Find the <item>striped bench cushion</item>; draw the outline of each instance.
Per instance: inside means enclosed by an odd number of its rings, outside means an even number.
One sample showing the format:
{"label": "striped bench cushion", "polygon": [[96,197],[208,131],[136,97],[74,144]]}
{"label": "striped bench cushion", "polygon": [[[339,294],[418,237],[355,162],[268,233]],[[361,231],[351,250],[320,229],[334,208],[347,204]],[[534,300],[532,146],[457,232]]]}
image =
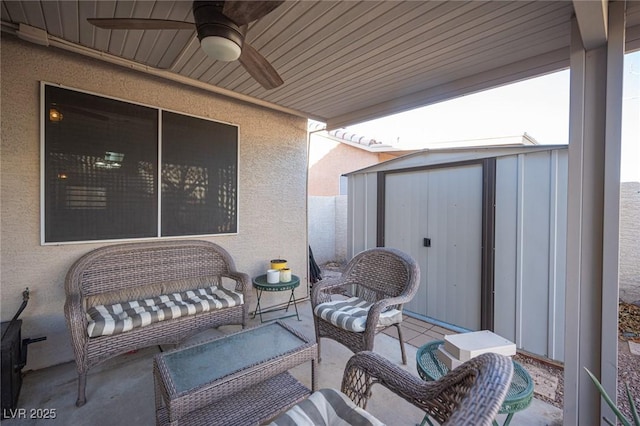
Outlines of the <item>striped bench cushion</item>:
{"label": "striped bench cushion", "polygon": [[217,309],[243,305],[243,294],[217,286],[211,287],[170,294],[147,299],[107,305],[98,305],[87,310],[88,324],[87,330],[89,337],[94,337],[118,334],[140,327],[146,326],[160,321]]}
{"label": "striped bench cushion", "polygon": [[[314,308],[314,314],[338,327],[349,331],[358,332],[364,332],[365,330],[368,312],[373,304],[363,299],[355,297],[352,297],[347,299],[325,302],[318,305]],[[393,325],[402,321],[402,314],[400,310],[396,309],[388,309],[380,314],[378,325],[383,326]]]}
{"label": "striped bench cushion", "polygon": [[315,426],[374,426],[385,425],[376,418],[353,403],[347,396],[335,389],[320,389],[309,397],[296,405],[275,419],[269,426],[292,426],[296,425]]}

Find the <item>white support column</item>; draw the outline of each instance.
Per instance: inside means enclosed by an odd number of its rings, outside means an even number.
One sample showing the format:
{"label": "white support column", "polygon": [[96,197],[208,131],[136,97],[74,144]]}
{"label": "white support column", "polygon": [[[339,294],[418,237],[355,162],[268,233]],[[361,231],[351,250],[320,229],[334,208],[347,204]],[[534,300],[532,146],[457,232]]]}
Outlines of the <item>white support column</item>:
{"label": "white support column", "polygon": [[[622,108],[625,36],[625,1],[616,1],[609,4],[609,35],[607,45],[607,80],[605,148],[604,168],[603,254],[602,297],[602,327],[601,382],[615,403],[617,390],[618,344],[619,256],[620,189]],[[615,418],[613,412],[601,398],[601,414],[611,420]]]}
{"label": "white support column", "polygon": [[600,377],[610,395],[615,395],[617,374],[618,243],[620,148],[623,62],[623,52],[620,43],[624,41],[624,2],[612,2],[609,7],[609,36],[606,44],[586,50],[576,21],[572,22],[571,49],[570,125],[568,188],[567,259],[564,396],[564,425],[593,424],[604,415],[613,418],[601,402],[599,393],[584,371],[585,367]]}
{"label": "white support column", "polygon": [[568,425],[592,424],[600,415],[599,397],[595,388],[587,383],[583,366],[600,376],[601,328],[601,279],[603,179],[606,61],[606,53],[602,47],[588,52],[584,49],[576,21],[572,23],[571,55],[569,160],[568,181],[569,196],[567,214],[567,258],[564,399],[563,424]]}

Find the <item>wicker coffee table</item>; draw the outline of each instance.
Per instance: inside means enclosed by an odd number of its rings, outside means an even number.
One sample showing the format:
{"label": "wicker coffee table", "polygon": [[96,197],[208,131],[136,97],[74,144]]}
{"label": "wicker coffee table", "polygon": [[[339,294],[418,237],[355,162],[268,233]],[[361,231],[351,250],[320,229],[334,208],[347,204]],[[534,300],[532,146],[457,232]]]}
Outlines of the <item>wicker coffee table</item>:
{"label": "wicker coffee table", "polygon": [[[315,363],[317,356],[317,344],[279,321],[271,324],[245,330],[207,342],[156,355],[154,359],[154,376],[157,424],[188,425],[256,425],[269,419],[309,396],[316,386]],[[289,374],[288,370],[307,361],[311,361],[311,377],[312,389],[310,390]]]}

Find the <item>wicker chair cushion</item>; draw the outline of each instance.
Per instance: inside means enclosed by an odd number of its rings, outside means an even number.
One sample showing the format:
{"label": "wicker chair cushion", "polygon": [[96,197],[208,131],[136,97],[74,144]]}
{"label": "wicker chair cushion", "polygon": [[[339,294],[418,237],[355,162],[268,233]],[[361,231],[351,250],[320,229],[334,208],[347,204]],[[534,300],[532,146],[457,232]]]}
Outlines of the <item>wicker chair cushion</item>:
{"label": "wicker chair cushion", "polygon": [[170,319],[228,307],[243,305],[243,294],[217,286],[159,296],[152,298],[108,305],[98,305],[87,310],[88,324],[87,330],[89,337],[107,336],[121,333],[157,322]]}
{"label": "wicker chair cushion", "polygon": [[373,426],[384,425],[379,420],[356,405],[345,395],[339,391],[334,389],[320,389],[308,398],[297,404],[274,420],[269,426],[289,426],[296,425],[335,426],[368,425]]}
{"label": "wicker chair cushion", "polygon": [[[351,298],[326,302],[319,304],[314,308],[314,314],[323,319],[342,329],[354,332],[364,332],[366,328],[366,323],[368,312],[373,303],[357,297],[351,297]],[[377,326],[387,326],[402,322],[402,311],[395,309],[388,309],[380,314]]]}

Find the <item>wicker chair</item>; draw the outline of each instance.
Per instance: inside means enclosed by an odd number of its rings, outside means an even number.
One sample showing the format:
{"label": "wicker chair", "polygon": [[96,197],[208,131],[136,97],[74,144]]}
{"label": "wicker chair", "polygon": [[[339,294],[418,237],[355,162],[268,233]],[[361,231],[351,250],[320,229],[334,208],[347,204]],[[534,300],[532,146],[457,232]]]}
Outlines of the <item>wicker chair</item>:
{"label": "wicker chair", "polygon": [[[373,350],[375,335],[390,326],[396,326],[400,344],[403,364],[407,363],[401,326],[403,304],[410,301],[414,297],[420,282],[420,272],[416,261],[408,255],[398,250],[389,248],[374,248],[359,253],[348,263],[341,277],[334,279],[326,279],[314,284],[312,291],[311,298],[316,336],[318,344],[318,360],[320,360],[320,337],[330,338],[342,344],[355,353]],[[336,324],[328,320],[329,316],[320,312],[327,302],[339,303],[331,299],[337,294],[356,297],[360,300],[374,304],[366,311],[366,321],[363,331],[354,331],[343,324]],[[398,310],[400,314],[388,319],[384,322],[379,321],[387,314]],[[339,315],[331,315],[332,320]]]}
{"label": "wicker chair", "polygon": [[[341,420],[348,419],[355,424],[362,418],[362,424],[381,424],[378,420],[365,410],[374,384],[380,384],[410,403],[426,412],[431,418],[443,425],[461,425],[488,426],[492,424],[506,396],[513,373],[513,363],[509,358],[499,354],[487,353],[474,358],[451,371],[437,381],[427,382],[410,373],[374,352],[367,351],[354,354],[347,363],[340,391],[322,389],[308,397],[313,400],[313,405],[303,401],[275,419],[271,426],[298,424],[310,424],[319,411],[329,423],[335,418]],[[331,398],[323,398],[327,391],[331,391]]]}

